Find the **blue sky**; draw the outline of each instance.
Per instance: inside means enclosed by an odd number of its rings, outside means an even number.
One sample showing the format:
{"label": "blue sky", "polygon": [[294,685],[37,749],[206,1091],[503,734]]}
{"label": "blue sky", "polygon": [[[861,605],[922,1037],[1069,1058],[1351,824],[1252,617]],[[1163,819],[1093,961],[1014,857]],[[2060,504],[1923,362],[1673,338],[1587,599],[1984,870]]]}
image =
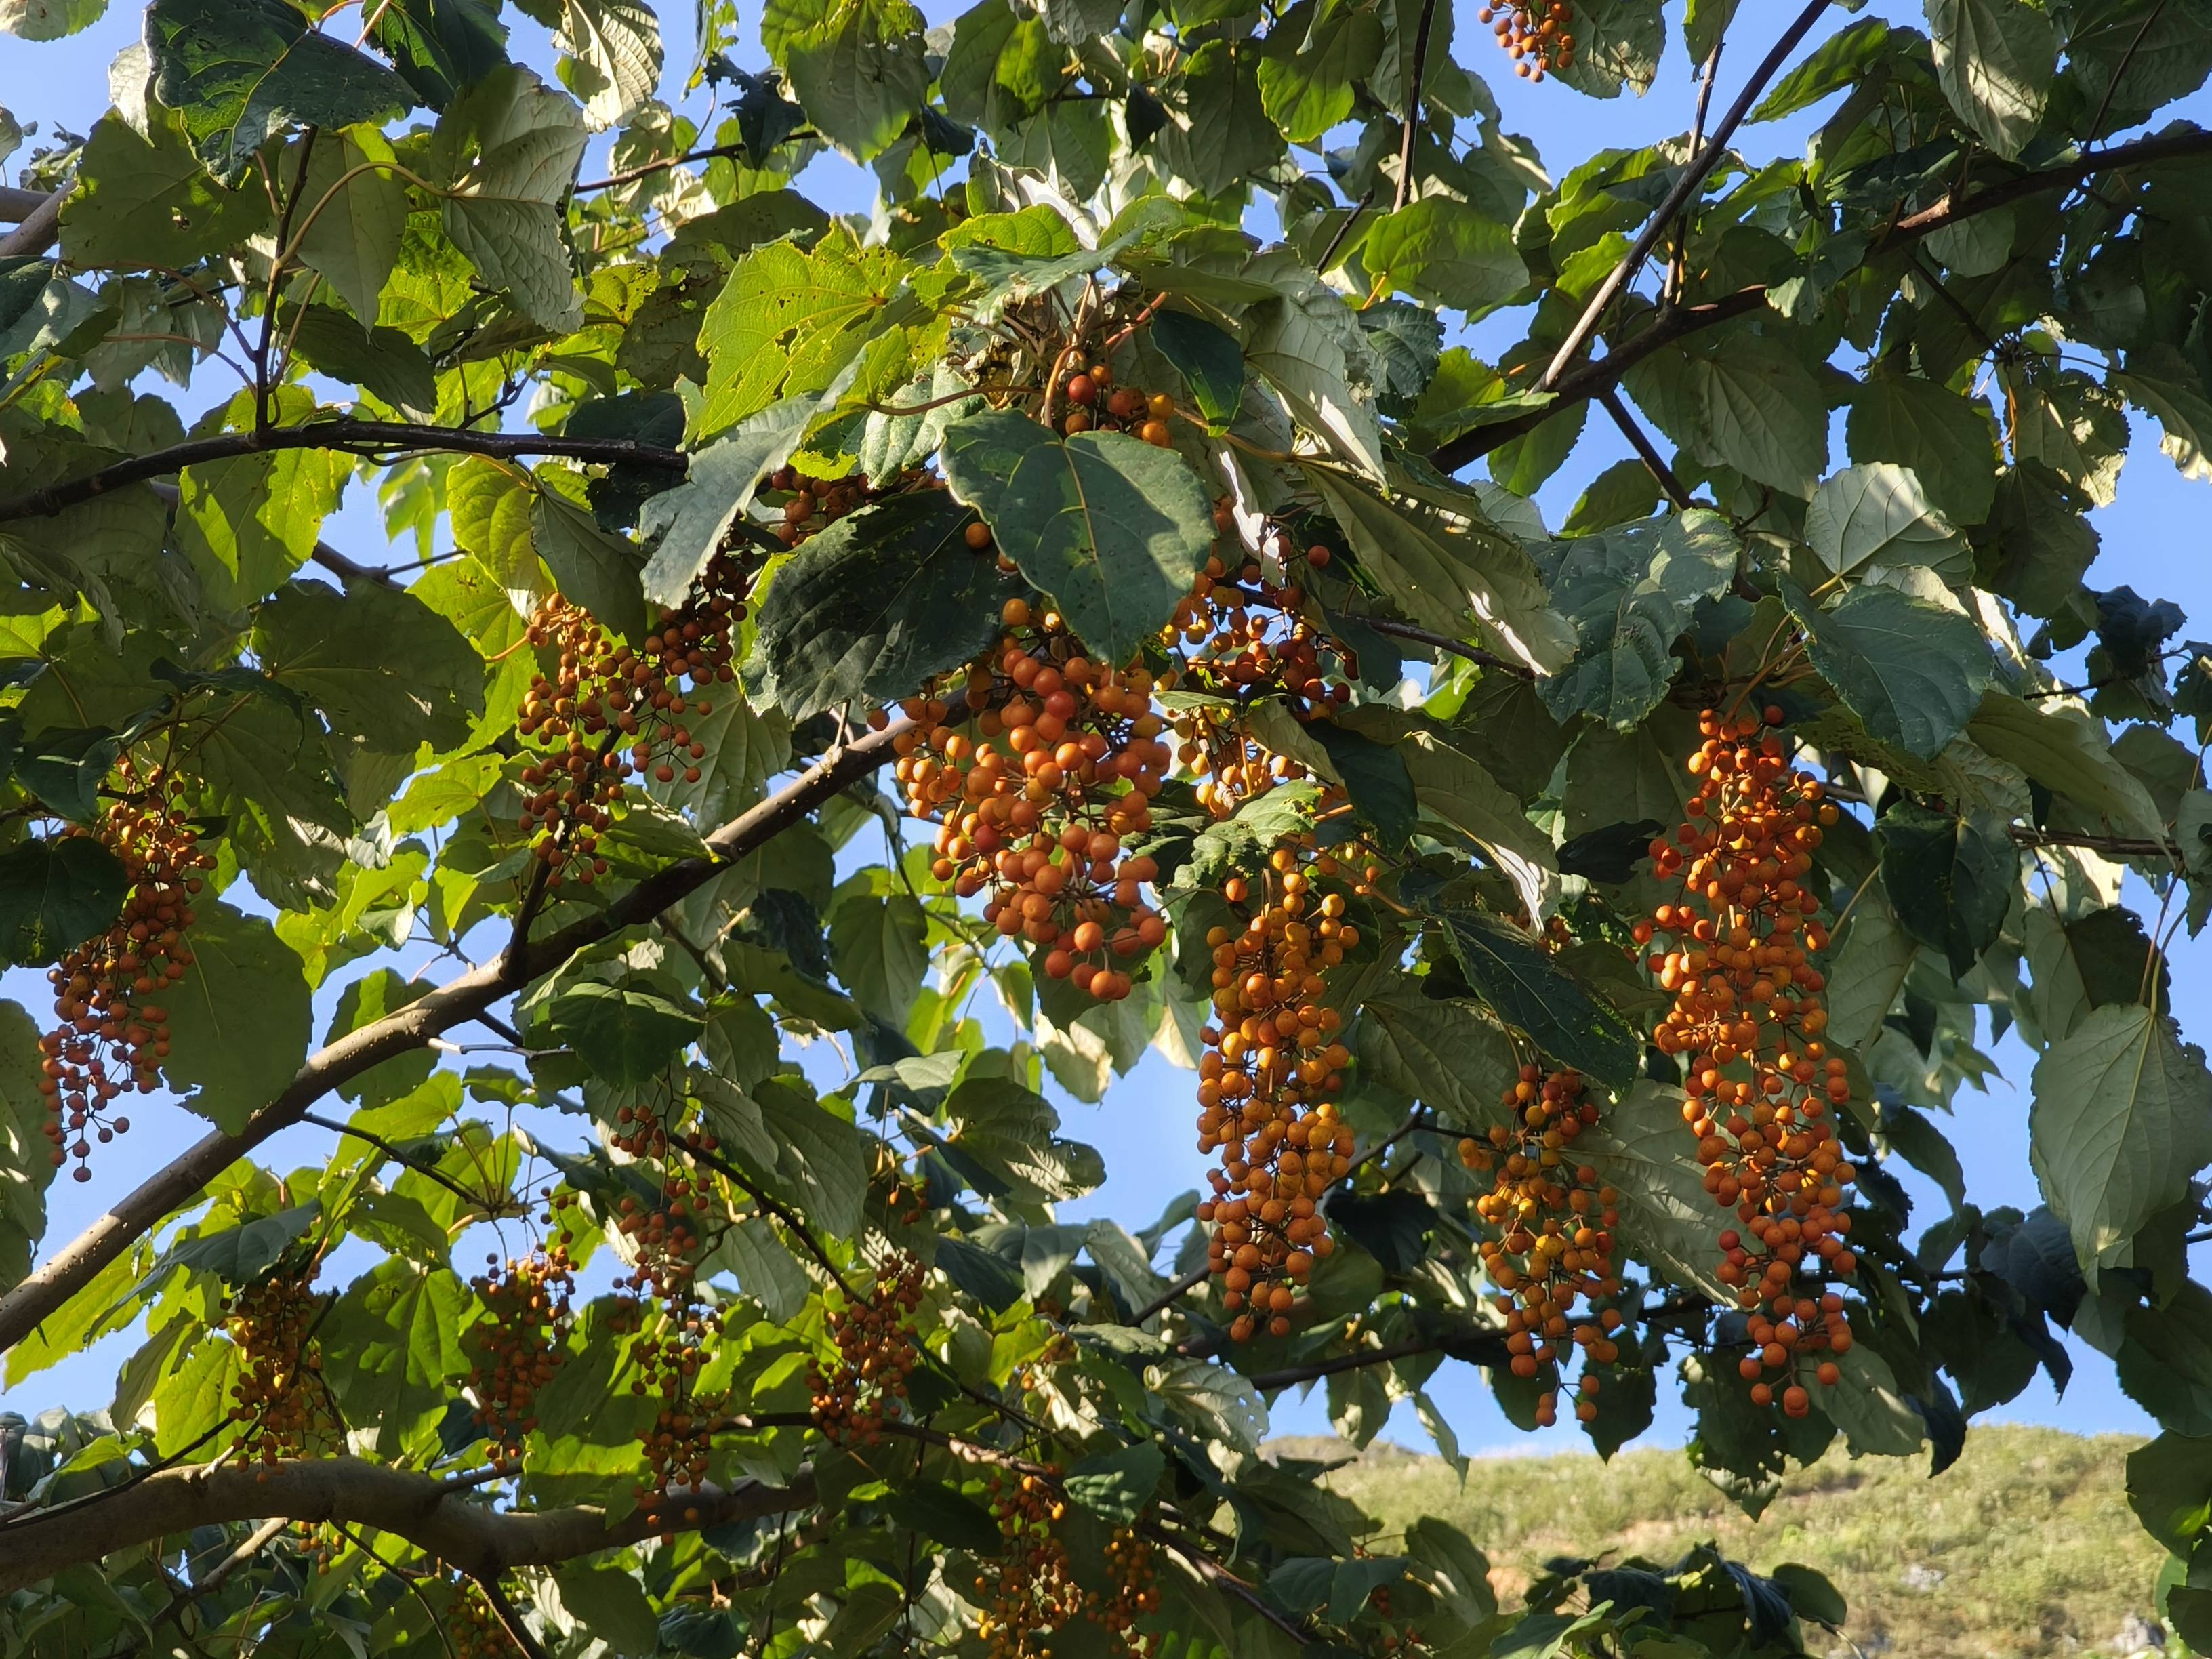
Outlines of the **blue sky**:
{"label": "blue sky", "polygon": [[[2140,418],[2116,502],[2094,516],[2104,548],[2090,582],[2175,600],[2191,618],[2191,634],[2212,632],[2212,571],[2203,528],[2212,490],[2185,479],[2158,450],[2156,428]],[[1096,1107],[1062,1101],[1066,1132],[1100,1148],[1111,1174],[1106,1188],[1069,1209],[1071,1218],[1105,1212],[1141,1227],[1176,1194],[1200,1182],[1205,1162],[1194,1146],[1190,1077],[1151,1054]],[[1692,70],[1676,40],[1649,96],[1596,101],[1555,85],[1533,88],[1505,74],[1469,3],[1459,6],[1457,58],[1487,80],[1504,110],[1504,129],[1530,137],[1556,177],[1599,147],[1641,145],[1686,130],[1694,93]],[[0,35],[0,97],[19,121],[84,131],[106,106],[106,64],[138,33],[138,15],[119,2],[97,25],[69,40],[37,46]],[[1966,1170],[1971,1196],[1984,1207],[2039,1202],[2027,1158],[2027,1086],[2033,1056],[2014,1037],[1993,1051],[2003,1075],[1987,1095],[1962,1091],[1949,1132]],[[61,1182],[50,1194],[52,1240],[67,1239],[202,1124],[181,1113],[157,1107],[141,1112],[138,1129],[100,1152],[93,1183]],[[2062,1402],[2043,1379],[1993,1418],[2087,1431],[2155,1431],[2147,1415],[2119,1393],[2106,1361],[2075,1343],[2076,1377]],[[1468,1451],[1583,1444],[1571,1428],[1525,1437],[1503,1419],[1479,1370],[1448,1363],[1430,1387]],[[113,1340],[0,1397],[0,1407],[30,1413],[65,1401],[80,1407],[105,1401],[129,1342]],[[1714,108],[1723,108],[1796,8],[1761,3],[1743,8],[1721,69]],[[2179,936],[2173,945],[2174,1003],[2185,1032],[2212,1035],[2212,942]],[[1595,421],[1581,448],[1538,495],[1548,522],[1558,525],[1589,478],[1629,452]],[[387,562],[373,496],[356,483],[325,536],[342,550],[368,563]],[[873,181],[834,156],[811,168],[801,186],[833,208],[865,208]],[[1796,152],[1830,104],[1789,120],[1741,131],[1736,143],[1756,159]],[[670,49],[663,94],[677,101],[691,58],[691,8],[678,2],[663,14]],[[264,1162],[278,1170],[321,1156],[326,1136],[295,1129],[264,1149]],[[1318,1390],[1309,1403],[1285,1398],[1274,1415],[1279,1431],[1314,1432],[1327,1426]],[[1688,1433],[1687,1415],[1665,1400],[1646,1443],[1679,1443]],[[1478,349],[1497,349],[1520,337],[1517,319],[1491,318],[1468,337]],[[15,972],[0,988],[44,1017],[44,976]],[[531,61],[546,62],[540,29],[510,10],[515,51]],[[1905,1171],[1924,1221],[1942,1213],[1944,1202],[1925,1182]],[[232,388],[206,376],[185,399],[187,416]],[[2173,113],[2212,122],[2212,97],[2201,92]],[[1389,1432],[1413,1445],[1425,1437],[1402,1407]],[[1920,21],[1918,5],[1890,3],[1868,8],[1900,21]],[[929,3],[931,21],[948,21],[955,9]],[[748,33],[759,20],[749,3],[742,22]],[[332,997],[319,998],[319,1034]]]}

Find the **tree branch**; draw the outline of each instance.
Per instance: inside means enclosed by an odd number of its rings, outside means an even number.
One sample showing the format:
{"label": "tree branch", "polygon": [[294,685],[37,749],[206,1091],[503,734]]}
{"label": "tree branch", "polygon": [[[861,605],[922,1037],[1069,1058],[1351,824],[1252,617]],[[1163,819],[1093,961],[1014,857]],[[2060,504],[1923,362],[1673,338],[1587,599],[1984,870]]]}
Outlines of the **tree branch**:
{"label": "tree branch", "polygon": [[1601,317],[1634,276],[1674,220],[1698,193],[1726,151],[1729,140],[1801,40],[1828,8],[1832,0],[1811,0],[1759,64],[1701,150],[1687,164],[1684,173],[1625,254],[1591,296],[1578,320],[1557,350],[1537,384],[1540,390],[1553,390],[1595,332]]}
{"label": "tree branch", "polygon": [[45,253],[58,240],[59,212],[64,192],[57,191],[30,209],[15,229],[0,237],[0,258],[34,256]]}
{"label": "tree branch", "polygon": [[565,961],[575,951],[651,919],[891,758],[895,740],[911,723],[902,719],[854,741],[708,837],[708,856],[682,860],[637,884],[601,911],[449,981],[419,1000],[341,1037],[310,1056],[282,1093],[252,1114],[240,1133],[209,1134],[135,1189],[0,1299],[0,1353],[21,1341],[137,1238],[196,1198],[209,1180],[279,1130],[297,1122],[323,1094],[385,1060],[420,1048],[451,1027],[471,1020]]}
{"label": "tree branch", "polygon": [[[439,1476],[342,1457],[286,1462],[179,1468],[158,1472],[136,1485],[131,1503],[104,1505],[64,1527],[37,1528],[11,1538],[0,1562],[0,1595],[29,1586],[69,1566],[202,1526],[270,1519],[353,1524],[397,1535],[479,1581],[519,1567],[548,1565],[641,1540],[656,1532],[641,1511],[611,1525],[599,1508],[586,1505],[536,1512],[503,1510],[457,1491]],[[787,1488],[746,1483],[726,1492],[703,1492],[693,1502],[701,1516],[684,1528],[706,1528],[807,1508],[817,1500],[811,1469],[803,1468]]]}
{"label": "tree branch", "polygon": [[1419,124],[1420,109],[1437,0],[1424,0],[1416,31],[1412,64],[1413,74],[1407,91],[1407,106],[1402,118],[1398,178],[1395,182],[1393,210],[1404,208],[1412,198],[1413,157]]}
{"label": "tree branch", "polygon": [[52,199],[52,193],[0,185],[0,222],[18,223],[27,219]]}
{"label": "tree branch", "polygon": [[[1564,374],[1553,387],[1556,401],[1512,418],[1474,428],[1432,450],[1429,459],[1441,470],[1452,472],[1540,424],[1569,403],[1590,398],[1620,382],[1629,370],[1652,353],[1689,336],[1759,309],[1765,304],[1766,286],[1757,283],[1698,306],[1662,307],[1645,329],[1600,358]],[[1961,201],[1945,200],[1898,220],[1871,242],[1866,259],[1877,258],[1941,229],[2026,198],[2069,186],[2099,173],[2212,155],[2212,131],[2193,131],[2154,137],[2080,156],[2076,161],[1999,183]]]}
{"label": "tree branch", "polygon": [[1616,386],[1610,386],[1597,393],[1597,399],[1671,503],[1679,510],[1686,510],[1692,504],[1690,493],[1626,405]]}
{"label": "tree branch", "polygon": [[[188,441],[0,502],[0,522],[52,515],[128,485],[173,475],[189,466],[254,454],[295,449],[331,450],[355,453],[396,451],[440,451],[505,459],[551,456],[610,464],[625,463],[680,472],[688,469],[690,458],[684,452],[625,440],[570,438],[556,434],[493,433],[454,428],[341,418],[255,432],[227,433]],[[28,227],[0,239],[0,252]]]}

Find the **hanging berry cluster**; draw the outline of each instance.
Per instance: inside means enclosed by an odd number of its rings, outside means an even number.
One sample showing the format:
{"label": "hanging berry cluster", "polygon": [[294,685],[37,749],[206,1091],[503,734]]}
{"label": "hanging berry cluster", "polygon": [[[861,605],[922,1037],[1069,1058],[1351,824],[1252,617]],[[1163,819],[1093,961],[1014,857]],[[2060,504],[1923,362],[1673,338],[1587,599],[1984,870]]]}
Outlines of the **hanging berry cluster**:
{"label": "hanging berry cluster", "polygon": [[337,1435],[341,1425],[335,1401],[321,1375],[322,1359],[313,1331],[323,1303],[311,1287],[318,1268],[313,1263],[300,1272],[279,1272],[234,1292],[225,1306],[225,1331],[240,1350],[240,1379],[232,1385],[231,1419],[243,1426],[240,1444],[265,1466],[302,1454]]}
{"label": "hanging berry cluster", "polygon": [[907,475],[878,490],[866,477],[855,475],[836,479],[815,478],[787,465],[771,474],[766,483],[770,492],[784,495],[776,534],[785,548],[795,547],[835,521],[909,482]]}
{"label": "hanging berry cluster", "polygon": [[968,707],[981,712],[958,729],[945,724],[950,704],[939,696],[908,700],[902,711],[917,725],[895,739],[896,772],[913,815],[938,822],[933,874],[963,897],[984,895],[983,916],[1003,936],[1024,939],[1042,951],[1042,971],[1105,1003],[1127,996],[1134,987],[1130,968],[1166,938],[1166,922],[1141,890],[1159,873],[1152,858],[1125,854],[1123,841],[1152,827],[1151,806],[1172,760],[1152,699],[1156,682],[1140,664],[1124,670],[1092,662],[1055,612],[1034,616],[1027,601],[1015,598],[1002,611],[1006,632],[1000,646],[967,674]]}
{"label": "hanging berry cluster", "polygon": [[1498,46],[1515,61],[1517,76],[1540,82],[1548,72],[1571,68],[1577,53],[1577,39],[1572,31],[1575,8],[1565,0],[1508,0],[1507,3],[1484,6],[1477,12],[1479,21],[1492,26]]}
{"label": "hanging berry cluster", "polygon": [[[1496,1306],[1504,1316],[1511,1374],[1531,1380],[1558,1363],[1562,1342],[1571,1337],[1585,1358],[1576,1413],[1584,1422],[1596,1418],[1600,1378],[1589,1366],[1617,1362],[1620,1312],[1589,1305],[1619,1293],[1622,1285],[1613,1257],[1618,1195],[1593,1167],[1572,1160],[1571,1145],[1601,1115],[1577,1073],[1547,1073],[1529,1064],[1502,1097],[1512,1121],[1492,1127],[1484,1139],[1462,1139],[1459,1157],[1468,1170],[1492,1175],[1492,1190],[1475,1200],[1476,1214],[1499,1234],[1478,1247],[1486,1273],[1501,1292]],[[1536,1419],[1546,1427],[1556,1420],[1556,1386],[1540,1396]]]}
{"label": "hanging berry cluster", "polygon": [[1123,432],[1156,447],[1167,447],[1174,442],[1168,422],[1175,414],[1173,398],[1164,392],[1148,394],[1136,388],[1114,386],[1110,367],[1095,364],[1069,377],[1062,388],[1070,407],[1061,421],[1062,430],[1071,435],[1094,429]]}
{"label": "hanging berry cluster", "polygon": [[573,1269],[565,1243],[559,1241],[503,1264],[495,1254],[488,1257],[488,1271],[472,1281],[489,1315],[475,1330],[479,1352],[472,1371],[471,1391],[477,1402],[473,1418],[491,1443],[493,1461],[509,1469],[519,1468],[524,1439],[538,1425],[534,1401],[565,1361],[572,1320]]}
{"label": "hanging berry cluster", "polygon": [[1156,1645],[1153,1638],[1139,1628],[1140,1620],[1158,1611],[1160,1602],[1153,1562],[1155,1546],[1133,1528],[1117,1528],[1104,1547],[1105,1565],[1113,1591],[1109,1596],[1090,1595],[1086,1604],[1086,1614],[1106,1632],[1112,1651],[1126,1659],[1146,1659]]}
{"label": "hanging berry cluster", "polygon": [[829,1314],[830,1334],[840,1354],[835,1370],[826,1373],[817,1364],[811,1376],[811,1405],[817,1424],[831,1441],[842,1443],[878,1444],[883,1425],[902,1408],[908,1378],[920,1359],[910,1322],[921,1297],[925,1275],[920,1261],[902,1252],[878,1267],[872,1294],[866,1302],[844,1302]]}
{"label": "hanging berry cluster", "polygon": [[[1724,1233],[1717,1278],[1736,1288],[1746,1311],[1771,1310],[1771,1338],[1742,1363],[1762,1401],[1773,1395],[1769,1371],[1794,1378],[1809,1364],[1824,1382],[1835,1373],[1818,1355],[1847,1351],[1852,1339],[1841,1299],[1802,1293],[1799,1273],[1817,1269],[1846,1278],[1856,1269],[1844,1192],[1853,1177],[1830,1118],[1851,1094],[1844,1062],[1825,1046],[1824,976],[1809,961],[1829,943],[1815,891],[1805,883],[1825,827],[1838,817],[1819,779],[1792,766],[1778,708],[1763,715],[1703,714],[1700,746],[1686,763],[1697,787],[1674,838],[1651,843],[1655,871],[1682,881],[1681,896],[1635,927],[1639,945],[1664,938],[1648,964],[1674,1002],[1652,1034],[1655,1046],[1685,1062],[1685,1115],[1716,1203],[1735,1208],[1744,1231]],[[1799,1416],[1810,1407],[1806,1391],[1791,1381],[1780,1395],[1785,1412]]]}
{"label": "hanging berry cluster", "polygon": [[1394,1620],[1391,1590],[1389,1585],[1378,1585],[1370,1594],[1368,1606],[1382,1623],[1375,1642],[1378,1650],[1385,1653],[1414,1653],[1425,1646],[1420,1631],[1409,1621],[1399,1622]]}
{"label": "hanging berry cluster", "polygon": [[129,885],[120,916],[106,931],[70,950],[50,972],[58,1027],[41,1036],[41,1091],[50,1107],[45,1127],[55,1166],[76,1158],[75,1180],[88,1181],[91,1143],[106,1144],[130,1127],[129,1116],[110,1113],[118,1097],[153,1091],[172,1042],[165,997],[195,960],[183,937],[196,918],[192,903],[214,860],[198,849],[195,832],[179,805],[179,775],[165,768],[136,763],[125,753],[116,766],[119,798],[103,813],[91,834],[119,861]]}
{"label": "hanging berry cluster", "polygon": [[1313,873],[1321,868],[1309,849],[1286,845],[1275,848],[1261,889],[1255,894],[1243,876],[1230,877],[1221,890],[1231,906],[1249,910],[1241,930],[1218,925],[1209,931],[1214,1018],[1200,1032],[1199,1148],[1219,1158],[1209,1175],[1213,1196],[1199,1206],[1199,1220],[1212,1226],[1208,1260],[1238,1341],[1261,1333],[1288,1334],[1290,1312],[1316,1262],[1334,1250],[1318,1203],[1331,1184],[1349,1172],[1354,1136],[1332,1103],[1350,1054],[1340,1037],[1343,1016],[1324,1002],[1324,973],[1358,944],[1358,930],[1342,921],[1346,902],[1340,892],[1316,893]]}
{"label": "hanging berry cluster", "polygon": [[977,1626],[993,1659],[1048,1659],[1053,1635],[1084,1612],[1085,1598],[1073,1575],[1068,1552],[1053,1528],[1064,1514],[1064,1504],[1053,1481],[1042,1475],[994,1470],[988,1508],[1005,1541],[1000,1554],[975,1581],[978,1591],[990,1594],[990,1605]]}
{"label": "hanging berry cluster", "polygon": [[446,1624],[441,1631],[453,1659],[507,1659],[521,1651],[477,1583],[467,1582],[455,1583]]}

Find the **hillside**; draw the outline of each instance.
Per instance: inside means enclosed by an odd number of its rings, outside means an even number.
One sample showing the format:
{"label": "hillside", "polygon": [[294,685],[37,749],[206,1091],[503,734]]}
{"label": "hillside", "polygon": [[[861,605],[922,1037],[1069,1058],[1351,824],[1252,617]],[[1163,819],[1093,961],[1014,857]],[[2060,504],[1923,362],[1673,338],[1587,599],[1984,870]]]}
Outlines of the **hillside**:
{"label": "hillside", "polygon": [[[1586,1455],[1477,1459],[1463,1485],[1442,1461],[1379,1443],[1329,1479],[1392,1532],[1421,1514],[1438,1515],[1462,1527],[1489,1553],[1501,1599],[1514,1605],[1533,1565],[1553,1555],[1639,1554],[1667,1562],[1704,1539],[1761,1571],[1795,1560],[1825,1572],[1848,1599],[1852,1618],[1843,1635],[1863,1654],[1893,1659],[2023,1659],[2032,1656],[2120,1654],[2141,1644],[2122,1638],[2132,1618],[2149,1618],[2160,1553],[2127,1509],[2123,1489],[2124,1457],[2137,1442],[2115,1435],[2087,1439],[2046,1428],[1978,1427],[1960,1462],[1931,1482],[1921,1461],[1850,1460],[1839,1451],[1790,1478],[1782,1497],[1753,1524],[1671,1449],[1625,1453],[1607,1466]],[[1322,1441],[1285,1443],[1305,1455],[1341,1446]],[[1837,1659],[1850,1659],[1851,1645],[1826,1643]]]}

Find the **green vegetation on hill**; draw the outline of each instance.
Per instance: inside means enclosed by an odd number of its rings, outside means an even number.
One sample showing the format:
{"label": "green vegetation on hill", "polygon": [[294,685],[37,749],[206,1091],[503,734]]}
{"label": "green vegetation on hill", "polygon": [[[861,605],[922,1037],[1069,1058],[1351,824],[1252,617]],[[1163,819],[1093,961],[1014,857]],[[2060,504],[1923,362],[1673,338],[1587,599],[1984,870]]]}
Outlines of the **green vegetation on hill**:
{"label": "green vegetation on hill", "polygon": [[[1703,1540],[1763,1573],[1792,1560],[1817,1568],[1848,1598],[1851,1616],[1832,1650],[1904,1659],[2023,1659],[2028,1656],[2120,1652],[2117,1638],[2131,1614],[2149,1618],[2160,1551],[2136,1522],[2124,1497],[2124,1457],[2139,1443],[2120,1436],[2080,1437],[2053,1430],[2006,1426],[1976,1429],[1960,1462],[1931,1481],[1920,1462],[1849,1458],[1839,1450],[1788,1478],[1782,1495],[1753,1522],[1673,1449],[1623,1453],[1607,1465],[1587,1455],[1476,1459],[1463,1486],[1449,1464],[1381,1443],[1331,1475],[1328,1483],[1380,1520],[1388,1536],[1422,1516],[1439,1516],[1461,1527],[1488,1552],[1502,1606],[1513,1607],[1534,1572],[1553,1556],[1637,1556],[1667,1563]],[[1298,1443],[1309,1455],[1331,1443]]]}

